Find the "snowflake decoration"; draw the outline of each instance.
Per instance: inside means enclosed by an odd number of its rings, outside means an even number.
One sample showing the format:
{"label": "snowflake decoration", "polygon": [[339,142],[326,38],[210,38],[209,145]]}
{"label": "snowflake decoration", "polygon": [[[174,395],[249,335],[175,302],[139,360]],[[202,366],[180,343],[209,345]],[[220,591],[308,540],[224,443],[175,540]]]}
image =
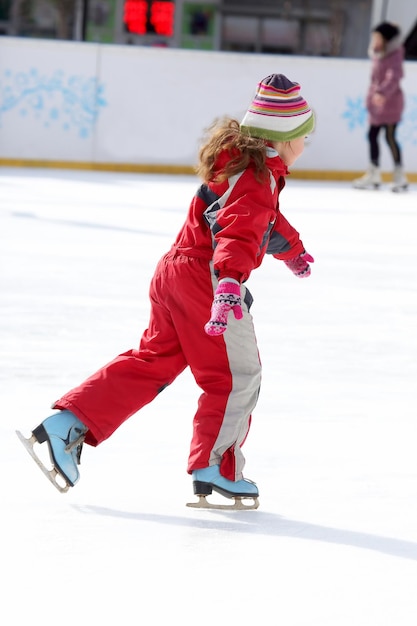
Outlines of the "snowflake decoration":
{"label": "snowflake decoration", "polygon": [[[403,117],[398,127],[398,137],[401,144],[408,142],[417,145],[417,96],[407,94],[406,99],[406,105]],[[347,98],[346,105],[346,109],[341,116],[347,121],[348,128],[351,132],[357,129],[367,130],[367,113],[364,97],[358,97],[355,99]]]}
{"label": "snowflake decoration", "polygon": [[349,97],[347,100],[347,106],[346,110],[342,115],[343,118],[347,120],[349,130],[353,131],[357,127],[364,127],[366,123],[367,117],[367,113],[365,105],[364,97],[359,97],[355,100]]}
{"label": "snowflake decoration", "polygon": [[26,72],[17,72],[5,71],[0,81],[0,126],[5,115],[15,111],[22,117],[27,117],[31,115],[47,128],[60,123],[62,129],[68,131],[76,129],[80,138],[87,138],[97,120],[100,108],[106,106],[106,101],[104,97],[104,88],[95,77],[88,78],[78,75],[66,76],[64,72],[58,71],[49,76],[41,74],[36,68]]}

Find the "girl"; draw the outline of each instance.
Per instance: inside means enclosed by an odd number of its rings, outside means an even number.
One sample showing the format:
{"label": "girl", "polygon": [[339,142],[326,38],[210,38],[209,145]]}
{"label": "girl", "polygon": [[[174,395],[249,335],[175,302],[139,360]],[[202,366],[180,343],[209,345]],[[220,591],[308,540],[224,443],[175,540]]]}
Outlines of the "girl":
{"label": "girl", "polygon": [[391,154],[394,166],[392,191],[403,191],[407,189],[408,183],[404,173],[401,150],[396,137],[397,126],[400,121],[404,107],[404,99],[400,84],[403,73],[403,65],[404,51],[400,39],[400,31],[397,26],[388,22],[384,22],[375,27],[371,35],[369,54],[372,60],[371,80],[366,99],[366,105],[369,115],[369,129],[368,134],[370,157],[370,165],[368,171],[361,177],[353,181],[353,186],[359,189],[378,188],[382,182],[380,170],[380,153],[378,141],[380,130],[384,128],[386,141]]}
{"label": "girl", "polygon": [[[288,169],[303,152],[305,137],[314,129],[314,114],[300,93],[300,86],[282,75],[274,73],[260,82],[254,99],[240,124],[231,118],[214,124],[200,152],[197,172],[203,181],[191,202],[185,222],[172,247],[159,261],[150,286],[151,311],[149,325],[142,335],[139,347],[121,354],[53,404],[58,411],[34,429],[29,440],[17,433],[37,463],[42,464],[34,451],[34,444],[47,442],[53,470],[40,466],[59,491],[65,491],[79,480],[78,467],[82,442],[96,446],[111,435],[123,422],[152,400],[188,366],[202,391],[193,423],[193,433],[187,471],[192,475],[194,491],[200,498],[197,506],[212,506],[204,498],[214,490],[235,501],[229,508],[258,507],[258,489],[255,483],[243,477],[244,459],[241,449],[249,430],[252,412],[257,402],[261,379],[261,367],[250,308],[253,299],[245,283],[267,253],[284,262],[297,277],[309,277],[312,257],[306,253],[298,233],[279,212],[278,197],[284,185]],[[243,498],[251,498],[252,504],[242,505]],[[61,488],[59,477],[66,482]]]}

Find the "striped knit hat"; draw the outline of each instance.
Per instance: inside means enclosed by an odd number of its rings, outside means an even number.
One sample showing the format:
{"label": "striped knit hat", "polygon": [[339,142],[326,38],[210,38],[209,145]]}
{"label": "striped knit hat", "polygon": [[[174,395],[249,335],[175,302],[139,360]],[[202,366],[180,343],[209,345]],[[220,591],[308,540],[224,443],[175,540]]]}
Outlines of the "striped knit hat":
{"label": "striped knit hat", "polygon": [[261,81],[258,85],[256,94],[240,125],[242,131],[252,136],[272,141],[288,141],[310,134],[314,127],[314,114],[306,101],[300,94],[300,84],[291,81],[285,76],[281,74],[272,74]]}

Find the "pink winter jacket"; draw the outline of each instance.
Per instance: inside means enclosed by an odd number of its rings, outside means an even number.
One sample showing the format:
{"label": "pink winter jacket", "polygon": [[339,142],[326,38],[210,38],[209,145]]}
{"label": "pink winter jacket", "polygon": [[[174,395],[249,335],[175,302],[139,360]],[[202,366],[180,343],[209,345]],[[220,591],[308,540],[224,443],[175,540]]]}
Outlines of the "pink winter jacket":
{"label": "pink winter jacket", "polygon": [[[378,126],[388,124],[395,124],[400,121],[404,107],[404,96],[400,84],[403,74],[403,67],[404,51],[403,47],[398,39],[389,42],[386,52],[380,56],[371,55],[372,60],[371,81],[366,99],[366,106],[369,113],[369,124]],[[384,104],[379,107],[372,103],[372,96],[377,93],[382,95],[386,98]]]}

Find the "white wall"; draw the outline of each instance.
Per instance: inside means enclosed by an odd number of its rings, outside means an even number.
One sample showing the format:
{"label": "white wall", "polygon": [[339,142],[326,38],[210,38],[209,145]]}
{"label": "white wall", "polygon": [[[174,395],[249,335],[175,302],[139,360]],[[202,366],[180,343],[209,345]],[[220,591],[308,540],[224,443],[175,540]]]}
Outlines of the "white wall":
{"label": "white wall", "polygon": [[[303,94],[316,111],[317,128],[307,149],[295,168],[313,172],[342,173],[361,170],[367,163],[366,122],[363,99],[368,83],[370,66],[367,60],[333,59],[194,51],[127,46],[33,40],[5,37],[0,39],[0,165],[14,160],[61,161],[84,164],[116,164],[130,166],[194,166],[202,132],[216,117],[226,114],[241,118],[252,97],[259,80],[272,72],[280,72],[301,83]],[[417,63],[407,62],[404,84],[408,107],[399,134],[403,147],[406,170],[417,173]],[[383,148],[383,168],[390,170],[391,165],[387,150]]]}

